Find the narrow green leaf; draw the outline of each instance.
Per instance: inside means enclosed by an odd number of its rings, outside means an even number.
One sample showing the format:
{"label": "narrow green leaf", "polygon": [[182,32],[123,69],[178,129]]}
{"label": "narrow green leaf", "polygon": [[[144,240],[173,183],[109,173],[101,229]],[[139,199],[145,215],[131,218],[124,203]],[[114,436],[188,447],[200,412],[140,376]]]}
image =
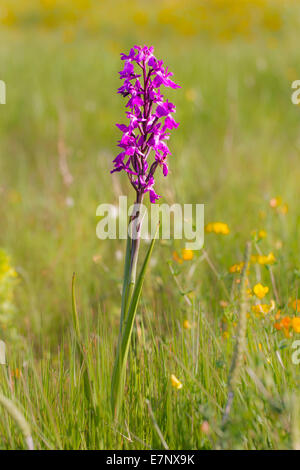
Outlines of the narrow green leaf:
{"label": "narrow green leaf", "polygon": [[123,323],[124,319],[126,315],[126,309],[128,302],[129,294],[130,272],[131,249],[131,239],[128,234],[127,236],[126,251],[125,259],[124,272],[123,280],[122,297],[121,309],[120,328],[120,334],[122,333]]}
{"label": "narrow green leaf", "polygon": [[95,407],[95,403],[92,384],[94,380],[92,378],[92,368],[90,368],[86,355],[83,350],[82,337],[80,329],[79,317],[77,311],[75,289],[75,283],[76,275],[77,274],[73,273],[72,280],[72,315],[73,325],[75,332],[75,347],[78,352],[81,364],[83,365],[83,373],[84,389],[87,400]]}
{"label": "narrow green leaf", "polygon": [[126,366],[133,326],[138,304],[140,299],[143,284],[146,272],[147,266],[151,257],[156,237],[156,233],[147,252],[147,253],[134,289],[126,317],[124,328],[117,347],[117,353],[112,376],[111,395],[111,404],[113,413],[116,419],[118,416],[122,402],[126,376]]}

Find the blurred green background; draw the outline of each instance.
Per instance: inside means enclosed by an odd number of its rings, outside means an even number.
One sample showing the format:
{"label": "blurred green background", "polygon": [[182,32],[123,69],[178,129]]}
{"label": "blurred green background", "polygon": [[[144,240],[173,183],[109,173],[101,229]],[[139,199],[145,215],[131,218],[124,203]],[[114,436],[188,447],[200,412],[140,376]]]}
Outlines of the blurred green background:
{"label": "blurred green background", "polygon": [[[299,193],[300,165],[299,108],[291,103],[291,82],[300,77],[299,46],[298,42],[300,2],[268,0],[238,1],[228,0],[186,1],[132,1],[2,0],[0,10],[0,77],[7,85],[7,104],[0,106],[0,245],[10,256],[20,278],[9,300],[15,306],[1,321],[1,336],[13,334],[28,337],[36,346],[56,344],[70,320],[70,284],[73,271],[78,273],[80,311],[91,317],[103,314],[113,329],[118,323],[124,246],[121,241],[101,241],[96,238],[96,207],[103,202],[117,204],[120,193],[133,196],[125,175],[110,175],[111,163],[117,151],[116,143],[120,135],[114,123],[124,120],[124,101],[115,93],[119,85],[118,72],[121,67],[119,54],[135,44],[153,45],[157,56],[166,62],[182,89],[167,95],[177,105],[177,116],[180,126],[171,139],[170,173],[167,179],[159,178],[157,185],[164,202],[204,203],[206,222],[217,220],[227,222],[231,232],[226,240],[207,235],[205,244],[223,273],[239,258],[252,229],[264,228],[269,232],[268,249],[284,260],[286,268],[299,264]],[[151,310],[164,311],[166,305],[175,312],[181,308],[167,264],[177,244],[161,243],[157,247],[144,298]],[[207,273],[203,274],[199,265],[192,287],[202,300],[207,297],[208,311],[215,311],[222,294]],[[269,199],[278,195],[288,204],[289,212],[282,222],[268,212]],[[284,270],[278,272],[282,282],[279,288],[289,295],[289,277]]]}

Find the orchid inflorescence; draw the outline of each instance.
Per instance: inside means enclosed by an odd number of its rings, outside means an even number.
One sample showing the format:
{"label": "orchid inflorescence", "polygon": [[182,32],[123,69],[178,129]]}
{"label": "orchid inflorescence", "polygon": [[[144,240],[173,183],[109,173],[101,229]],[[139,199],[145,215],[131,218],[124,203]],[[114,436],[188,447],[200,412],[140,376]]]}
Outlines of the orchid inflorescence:
{"label": "orchid inflorescence", "polygon": [[[154,175],[158,166],[162,167],[164,177],[168,175],[167,157],[171,153],[165,142],[170,135],[167,131],[179,127],[172,116],[176,109],[175,105],[164,98],[160,91],[162,85],[175,89],[180,87],[169,78],[173,75],[167,67],[163,67],[163,61],[157,60],[153,53],[153,47],[147,47],[133,46],[128,55],[121,53],[121,59],[125,61],[124,68],[120,73],[120,78],[125,81],[118,91],[123,97],[130,97],[126,106],[130,110],[126,113],[129,120],[129,125],[121,124],[116,124],[123,134],[118,146],[123,150],[114,160],[114,168],[112,172],[125,170],[132,185],[140,198],[149,191],[150,202],[154,204],[159,197],[154,190]],[[150,165],[149,156],[152,149],[154,153],[154,160]],[[141,73],[136,73],[134,62],[139,69]]]}
{"label": "orchid inflorescence", "polygon": [[[126,367],[134,323],[146,272],[159,228],[159,223],[149,246],[143,263],[137,277],[137,269],[142,219],[140,208],[144,195],[149,192],[150,202],[154,204],[159,197],[154,190],[154,175],[158,166],[162,167],[164,177],[168,175],[167,157],[171,153],[165,142],[169,137],[168,130],[179,127],[172,116],[175,111],[175,105],[164,99],[159,89],[163,85],[174,89],[181,88],[170,79],[172,75],[153,54],[153,47],[147,47],[134,46],[127,55],[121,53],[121,59],[125,61],[124,68],[120,73],[120,78],[125,81],[118,91],[121,95],[129,98],[126,107],[130,110],[126,113],[130,124],[116,124],[123,134],[119,143],[122,151],[114,160],[114,167],[112,172],[125,170],[136,193],[136,199],[133,212],[128,221],[128,232],[126,248],[121,307],[120,324],[118,343],[112,376],[111,389],[111,403],[113,413],[116,419],[119,414],[124,396],[124,390],[126,378]],[[149,155],[153,149],[154,157],[151,163]]]}

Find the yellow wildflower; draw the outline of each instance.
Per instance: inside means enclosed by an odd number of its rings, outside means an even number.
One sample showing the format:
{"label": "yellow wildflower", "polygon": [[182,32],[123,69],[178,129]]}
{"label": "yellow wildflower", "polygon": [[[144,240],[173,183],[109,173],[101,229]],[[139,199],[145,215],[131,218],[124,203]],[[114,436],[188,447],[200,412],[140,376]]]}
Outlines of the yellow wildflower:
{"label": "yellow wildflower", "polygon": [[182,388],[183,386],[183,385],[177,378],[174,374],[173,375],[172,373],[170,378],[172,386],[178,390]]}
{"label": "yellow wildflower", "polygon": [[186,320],[188,319],[184,320],[183,324],[183,328],[186,329],[191,329],[192,327],[192,326],[188,320]]}
{"label": "yellow wildflower", "polygon": [[251,307],[253,312],[258,314],[261,313],[265,314],[269,313],[269,305],[267,304],[258,304]]}
{"label": "yellow wildflower", "polygon": [[17,368],[11,372],[12,377],[16,377],[14,378],[19,379],[22,375],[22,373],[20,369]]}
{"label": "yellow wildflower", "polygon": [[280,197],[273,197],[275,198],[271,198],[271,200],[269,202],[270,207],[275,208],[279,207],[282,203],[282,198]]}
{"label": "yellow wildflower", "polygon": [[229,337],[229,332],[228,331],[224,331],[222,336],[223,336],[224,339],[228,339]]}
{"label": "yellow wildflower", "polygon": [[242,261],[241,263],[237,263],[233,265],[229,268],[229,272],[232,273],[240,273],[244,265],[244,264]]}
{"label": "yellow wildflower", "polygon": [[259,283],[255,285],[253,289],[254,294],[260,299],[263,299],[268,292],[269,292],[269,288],[268,286],[264,286],[260,283]]}
{"label": "yellow wildflower", "polygon": [[264,230],[260,230],[258,233],[258,238],[261,239],[266,238],[267,236],[267,232]]}
{"label": "yellow wildflower", "polygon": [[267,237],[267,232],[264,230],[259,230],[258,233],[255,229],[252,233],[253,237],[259,239],[259,240]]}
{"label": "yellow wildflower", "polygon": [[230,233],[230,230],[227,224],[222,222],[213,222],[215,223],[210,223],[206,225],[205,230],[207,233],[211,233],[213,232],[217,234],[219,234],[226,235]]}
{"label": "yellow wildflower", "polygon": [[290,326],[291,322],[291,320],[289,316],[285,316],[287,317],[282,318],[281,323],[282,324],[284,328],[288,328]]}
{"label": "yellow wildflower", "polygon": [[194,255],[193,250],[185,249],[183,249],[182,252],[182,259],[186,261],[192,260]]}
{"label": "yellow wildflower", "polygon": [[280,214],[286,215],[288,212],[288,206],[285,202],[283,205],[281,197],[275,197],[270,200],[270,207],[271,207],[277,210],[277,212],[282,213]]}
{"label": "yellow wildflower", "polygon": [[255,264],[257,263],[262,265],[275,264],[273,263],[277,260],[276,259],[274,255],[273,252],[271,252],[267,255],[252,255],[251,258],[251,262]]}
{"label": "yellow wildflower", "polygon": [[292,326],[294,330],[296,333],[300,333],[300,317],[294,317],[292,320]]}
{"label": "yellow wildflower", "polygon": [[265,264],[273,264],[276,260],[275,256],[274,256],[273,252],[270,252],[268,256],[267,257],[267,263]]}
{"label": "yellow wildflower", "polygon": [[261,313],[266,314],[267,314],[274,310],[275,306],[275,302],[272,299],[270,304],[259,304],[252,306],[252,311],[257,314]]}

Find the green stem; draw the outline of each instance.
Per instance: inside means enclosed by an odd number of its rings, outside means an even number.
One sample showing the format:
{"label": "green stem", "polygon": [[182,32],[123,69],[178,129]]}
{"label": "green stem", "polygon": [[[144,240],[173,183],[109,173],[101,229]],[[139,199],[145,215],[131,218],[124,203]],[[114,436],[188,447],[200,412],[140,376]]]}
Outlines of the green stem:
{"label": "green stem", "polygon": [[[125,271],[123,288],[124,296],[122,293],[122,307],[121,311],[120,332],[126,319],[126,316],[134,289],[136,281],[136,275],[140,243],[141,229],[141,221],[139,226],[137,228],[137,233],[138,235],[136,239],[132,239],[132,230],[131,232],[131,236],[128,236],[127,243],[125,264]],[[137,196],[135,204],[141,204],[143,200],[143,194],[137,193]],[[131,230],[135,219],[139,217],[141,213],[137,212],[135,216],[131,216],[129,222],[131,225]],[[129,266],[126,266],[128,262],[127,256],[129,256],[130,262]],[[130,251],[128,254],[128,244],[130,247]]]}
{"label": "green stem", "polygon": [[124,321],[125,313],[127,309],[127,302],[129,294],[128,290],[129,290],[130,273],[131,255],[131,239],[129,235],[127,233],[126,253],[125,258],[124,271],[123,280],[122,295],[121,312],[120,323],[119,336],[121,335]]}
{"label": "green stem", "polygon": [[[136,281],[136,273],[140,236],[140,227],[136,227],[138,228],[137,232],[139,235],[136,240],[132,240],[131,264],[128,272],[129,284],[129,291],[126,297],[126,304],[124,311],[122,332],[119,335],[115,361],[113,369],[111,385],[111,403],[113,415],[117,420],[123,399],[126,376],[126,366],[131,339],[134,323],[136,313],[140,298],[147,267],[152,253],[158,229],[158,227],[155,235],[149,247],[143,264]],[[138,220],[140,224],[142,223]]]}

